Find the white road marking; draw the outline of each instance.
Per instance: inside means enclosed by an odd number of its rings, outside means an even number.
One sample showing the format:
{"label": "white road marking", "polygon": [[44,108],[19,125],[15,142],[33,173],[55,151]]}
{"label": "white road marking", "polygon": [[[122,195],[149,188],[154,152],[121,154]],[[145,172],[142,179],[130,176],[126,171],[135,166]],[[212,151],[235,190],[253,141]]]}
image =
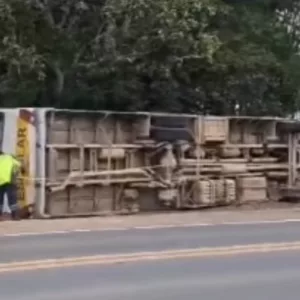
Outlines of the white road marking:
{"label": "white road marking", "polygon": [[300,219],[283,219],[281,220],[270,220],[250,221],[238,222],[240,221],[232,222],[206,223],[196,223],[184,224],[154,225],[144,226],[122,227],[115,227],[101,228],[87,229],[81,228],[69,230],[46,231],[44,232],[30,232],[8,233],[0,234],[0,238],[3,237],[42,236],[40,235],[55,235],[77,233],[102,232],[113,231],[118,231],[141,230],[152,230],[174,228],[188,228],[203,227],[226,226],[232,226],[255,225],[280,224],[293,223],[300,223]]}

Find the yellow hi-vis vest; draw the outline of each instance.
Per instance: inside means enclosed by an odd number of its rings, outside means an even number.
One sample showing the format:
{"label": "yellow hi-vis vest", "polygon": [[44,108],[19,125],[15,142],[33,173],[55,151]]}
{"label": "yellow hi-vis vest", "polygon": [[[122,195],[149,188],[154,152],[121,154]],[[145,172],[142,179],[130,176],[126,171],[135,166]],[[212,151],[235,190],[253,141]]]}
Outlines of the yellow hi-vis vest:
{"label": "yellow hi-vis vest", "polygon": [[0,185],[11,183],[13,176],[12,178],[13,175],[21,165],[19,161],[18,161],[12,156],[7,154],[4,154],[0,155]]}

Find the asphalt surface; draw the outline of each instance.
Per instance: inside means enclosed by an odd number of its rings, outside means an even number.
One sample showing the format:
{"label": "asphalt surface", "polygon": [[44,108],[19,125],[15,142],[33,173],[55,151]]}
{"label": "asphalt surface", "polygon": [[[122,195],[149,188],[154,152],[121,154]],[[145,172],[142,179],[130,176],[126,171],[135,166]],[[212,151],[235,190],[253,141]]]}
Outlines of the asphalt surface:
{"label": "asphalt surface", "polygon": [[135,229],[115,231],[89,232],[83,232],[60,234],[29,236],[7,237],[0,237],[0,263],[30,260],[84,256],[102,254],[120,254],[136,252],[168,250],[172,250],[188,248],[211,247],[241,245],[260,243],[271,243],[300,241],[300,223],[272,224],[242,225],[223,225],[203,227],[178,228],[142,229]]}
{"label": "asphalt surface", "polygon": [[1,299],[10,300],[96,300],[102,299],[109,300],[192,300],[204,299],[211,300],[264,300],[268,299],[277,300],[298,300],[300,291],[299,285],[300,271],[299,253],[285,252],[284,253],[212,258],[141,263],[97,267],[93,266],[65,269],[57,269],[19,273],[0,274],[0,287]]}

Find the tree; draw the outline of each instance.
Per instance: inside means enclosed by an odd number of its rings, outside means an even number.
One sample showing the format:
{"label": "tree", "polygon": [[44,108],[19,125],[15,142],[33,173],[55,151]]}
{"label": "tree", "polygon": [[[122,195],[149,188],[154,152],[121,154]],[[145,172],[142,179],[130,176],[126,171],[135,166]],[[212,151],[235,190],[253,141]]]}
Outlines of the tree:
{"label": "tree", "polygon": [[37,99],[37,103],[41,102],[45,105],[61,107],[62,106],[68,105],[69,101],[63,101],[64,96],[71,97],[70,92],[70,87],[76,79],[76,74],[80,66],[84,64],[85,60],[86,52],[90,52],[92,40],[97,39],[97,35],[101,33],[102,24],[101,11],[105,1],[101,1],[87,0],[83,1],[63,0],[54,0],[50,1],[44,0],[27,0],[27,5],[39,15],[38,48],[44,58],[46,69],[46,79],[45,86]]}
{"label": "tree", "polygon": [[[14,0],[8,1],[1,1],[0,6],[0,100],[2,104],[13,106],[20,105],[18,100],[22,97],[26,102],[30,98],[34,97],[44,79],[44,65],[42,57],[38,52],[33,41],[34,24],[35,16],[21,1]],[[33,20],[30,22],[26,21]]]}
{"label": "tree", "polygon": [[291,104],[289,112],[292,113],[299,111],[300,107],[300,5],[299,1],[293,0],[287,0],[289,1],[279,2],[275,9],[275,13],[279,23],[283,31],[287,37],[285,46],[287,51],[285,51],[286,54],[284,58],[284,66],[283,87],[281,96],[283,100],[290,99]]}
{"label": "tree", "polygon": [[236,3],[218,0],[105,0],[101,1],[89,0],[3,0],[0,4],[0,76],[1,82],[0,99],[3,105],[27,105],[120,110],[159,110],[196,113],[227,114],[239,113],[244,114],[284,114],[296,109],[299,101],[299,34],[297,19],[299,15],[298,2],[294,0],[285,1],[265,0],[250,4],[243,1]]}
{"label": "tree", "polygon": [[293,76],[290,70],[287,68],[289,59],[294,56],[296,49],[291,46],[293,38],[286,28],[278,19],[278,10],[274,10],[267,1],[261,1],[261,3],[251,5],[240,3],[237,5],[232,5],[230,11],[218,16],[215,25],[218,31],[223,44],[217,53],[218,61],[214,66],[215,73],[211,76],[220,79],[217,85],[217,92],[212,89],[210,103],[213,109],[217,113],[227,114],[234,113],[237,106],[240,114],[252,114],[257,115],[261,114],[284,115],[294,110],[296,104],[294,90],[297,85],[294,81],[293,84],[288,83]]}
{"label": "tree", "polygon": [[[87,65],[80,82],[81,91],[85,89],[84,96],[93,99],[92,104],[110,109],[159,110],[220,114],[233,114],[238,103],[241,114],[282,114],[294,109],[295,101],[291,86],[286,84],[290,74],[286,68],[286,61],[295,52],[289,45],[290,35],[278,21],[276,14],[264,5],[240,6],[229,6],[217,1],[166,1],[155,2],[143,0],[135,1],[111,1],[107,2],[102,11],[103,33],[93,44],[93,55],[98,55],[99,59]],[[76,104],[81,107],[84,102],[80,97]]]}
{"label": "tree", "polygon": [[16,105],[20,103],[27,105],[62,106],[61,96],[67,87],[66,82],[72,77],[72,73],[76,71],[76,67],[91,41],[96,35],[101,24],[100,11],[103,4],[99,1],[68,1],[54,0],[50,1],[44,0],[2,0],[0,7],[0,35],[2,55],[0,59],[3,64],[2,81],[2,105]]}
{"label": "tree", "polygon": [[[107,2],[103,9],[101,16],[103,23],[103,33],[93,42],[91,56],[98,56],[96,60],[88,58],[90,62],[82,73],[86,75],[81,82],[92,100],[95,96],[108,109],[153,110],[171,110],[180,111],[184,109],[186,98],[192,105],[191,110],[199,110],[202,104],[201,89],[194,78],[196,73],[207,63],[212,63],[214,52],[221,46],[216,33],[208,31],[209,19],[217,13],[218,6],[215,1],[181,0],[148,1],[144,0],[135,1],[131,0],[116,1],[112,0]],[[195,101],[190,101],[191,95]]]}

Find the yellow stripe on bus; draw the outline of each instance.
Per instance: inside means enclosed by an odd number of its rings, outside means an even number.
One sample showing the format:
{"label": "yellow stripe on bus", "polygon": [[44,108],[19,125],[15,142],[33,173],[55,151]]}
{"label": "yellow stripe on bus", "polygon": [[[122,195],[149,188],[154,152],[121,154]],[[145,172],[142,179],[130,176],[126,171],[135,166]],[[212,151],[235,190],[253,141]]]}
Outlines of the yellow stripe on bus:
{"label": "yellow stripe on bus", "polygon": [[30,163],[30,152],[29,133],[29,129],[30,123],[19,117],[18,116],[17,125],[17,132],[16,151],[16,155],[19,161],[21,161],[24,168],[22,175],[18,180],[18,203],[21,209],[28,205],[28,188],[31,182],[26,178],[30,177],[29,169]]}

